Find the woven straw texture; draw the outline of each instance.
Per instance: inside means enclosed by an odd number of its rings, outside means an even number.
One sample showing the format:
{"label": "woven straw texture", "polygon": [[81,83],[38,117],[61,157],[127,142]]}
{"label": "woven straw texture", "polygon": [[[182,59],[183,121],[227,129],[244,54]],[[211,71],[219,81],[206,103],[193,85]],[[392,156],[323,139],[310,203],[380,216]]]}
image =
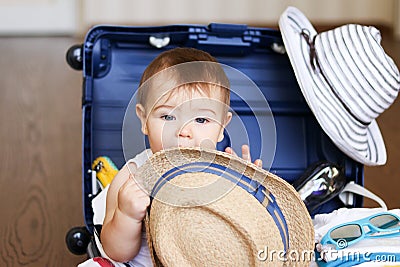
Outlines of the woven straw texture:
{"label": "woven straw texture", "polygon": [[[286,250],[290,257],[283,260],[281,255],[258,254],[261,249],[266,253],[273,251],[279,252],[284,250],[282,239],[277,225],[264,206],[244,189],[225,179],[221,179],[218,175],[202,172],[186,173],[178,175],[169,182],[160,187],[152,201],[151,208],[146,219],[146,226],[149,246],[155,266],[294,266],[309,266],[309,258],[304,259],[300,257],[304,251],[313,251],[314,232],[312,223],[306,208],[295,190],[284,180],[262,169],[235,156],[212,150],[190,148],[166,150],[155,154],[141,167],[137,170],[135,177],[143,186],[147,192],[151,192],[158,179],[164,174],[174,168],[188,163],[199,162],[209,162],[216,163],[243,174],[260,183],[276,198],[276,203],[281,209],[288,228],[289,238],[289,246]],[[258,255],[263,257],[267,255],[267,259],[261,261]],[[300,255],[298,260],[290,255]]]}

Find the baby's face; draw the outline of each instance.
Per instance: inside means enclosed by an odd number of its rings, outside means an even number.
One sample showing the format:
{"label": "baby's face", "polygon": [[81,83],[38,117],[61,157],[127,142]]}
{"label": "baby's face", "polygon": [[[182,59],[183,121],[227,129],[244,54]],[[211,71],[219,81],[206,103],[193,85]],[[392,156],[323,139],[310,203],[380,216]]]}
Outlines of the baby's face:
{"label": "baby's face", "polygon": [[[213,90],[210,96],[206,96],[195,90],[190,96],[180,91],[166,95],[158,99],[153,100],[154,105],[147,105],[144,107],[139,104],[137,107],[138,115],[141,120],[143,133],[147,135],[152,152],[154,153],[164,149],[175,147],[201,147],[215,149],[217,142],[222,141],[224,128],[229,122],[232,116],[222,101],[222,90]],[[140,108],[143,111],[141,116]]]}

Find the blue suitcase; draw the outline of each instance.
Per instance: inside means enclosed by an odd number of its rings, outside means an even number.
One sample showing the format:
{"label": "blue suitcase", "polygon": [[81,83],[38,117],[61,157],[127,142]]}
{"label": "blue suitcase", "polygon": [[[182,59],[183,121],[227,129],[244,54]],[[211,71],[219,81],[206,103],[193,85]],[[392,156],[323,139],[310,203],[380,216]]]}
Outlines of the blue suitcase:
{"label": "blue suitcase", "polygon": [[[217,24],[207,25],[177,25],[149,27],[97,26],[88,31],[83,45],[73,46],[67,53],[67,61],[74,69],[83,69],[82,122],[83,137],[82,150],[82,169],[83,209],[86,226],[67,233],[67,243],[71,251],[75,253],[84,252],[94,229],[91,201],[94,196],[91,172],[93,160],[100,156],[108,156],[120,169],[125,162],[122,146],[122,127],[125,111],[138,86],[141,75],[147,65],[161,52],[176,47],[192,47],[209,52],[220,62],[241,72],[252,80],[262,93],[261,97],[249,88],[242,88],[239,95],[231,94],[231,109],[244,124],[253,160],[260,157],[269,170],[291,183],[297,180],[310,165],[321,160],[327,160],[343,167],[347,179],[363,186],[363,165],[354,161],[342,153],[323,132],[307,105],[301,93],[282,43],[280,32],[273,29],[249,27],[245,25]],[[258,126],[255,114],[268,120],[272,118],[276,129],[276,136],[265,136]],[[313,212],[316,213],[329,212],[344,205],[337,198],[334,198]],[[276,150],[272,159],[264,154],[260,147],[261,142],[265,147]],[[232,141],[226,138],[218,145],[218,149],[222,149]],[[354,206],[362,206],[362,198],[355,197]],[[236,130],[234,125],[227,128],[233,134]],[[276,144],[270,144],[268,139],[276,139]],[[138,136],[137,140],[143,145],[143,137]],[[267,106],[262,100],[263,96],[268,102]],[[237,152],[239,147],[232,146]],[[133,155],[141,151],[133,151]]]}

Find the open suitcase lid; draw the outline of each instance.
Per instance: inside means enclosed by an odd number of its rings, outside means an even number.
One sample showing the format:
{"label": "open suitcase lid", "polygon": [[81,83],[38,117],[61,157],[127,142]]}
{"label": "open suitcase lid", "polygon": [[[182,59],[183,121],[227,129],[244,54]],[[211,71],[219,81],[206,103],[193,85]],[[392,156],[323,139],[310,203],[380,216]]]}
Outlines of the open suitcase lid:
{"label": "open suitcase lid", "polygon": [[[122,148],[122,126],[126,109],[137,88],[142,74],[146,66],[161,52],[176,47],[192,47],[209,52],[221,63],[238,70],[251,79],[268,102],[265,106],[259,95],[243,87],[238,95],[245,95],[244,100],[234,94],[231,95],[231,107],[243,123],[247,132],[252,158],[261,158],[270,171],[290,182],[298,179],[307,167],[320,160],[328,160],[344,167],[347,179],[363,185],[363,165],[354,161],[342,153],[332,142],[322,130],[304,100],[284,48],[280,32],[272,29],[249,27],[245,25],[217,24],[204,25],[176,25],[152,27],[96,26],[88,32],[83,47],[83,74],[84,78],[82,102],[83,106],[83,179],[85,215],[87,225],[91,225],[92,211],[87,196],[91,194],[91,178],[88,172],[94,159],[99,156],[109,156],[120,169],[126,160]],[[272,120],[276,131],[270,135],[265,136],[253,114]],[[219,150],[229,142],[236,151],[240,151],[240,146],[247,141],[232,143],[232,139],[236,140],[241,136],[235,136],[235,125],[230,125],[227,129],[233,136],[218,146]],[[143,149],[145,140],[137,129],[138,146],[132,148],[128,155],[135,155]],[[316,212],[328,212],[343,205],[337,201],[331,201]],[[362,198],[356,198],[355,206],[361,206]],[[273,149],[273,157],[262,158]]]}

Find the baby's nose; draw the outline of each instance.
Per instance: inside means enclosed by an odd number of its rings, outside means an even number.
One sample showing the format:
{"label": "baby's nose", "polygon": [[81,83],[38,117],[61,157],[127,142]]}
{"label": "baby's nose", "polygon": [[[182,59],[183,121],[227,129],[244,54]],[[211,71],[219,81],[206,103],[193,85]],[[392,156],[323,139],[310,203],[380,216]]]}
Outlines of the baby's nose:
{"label": "baby's nose", "polygon": [[190,138],[192,137],[192,131],[190,123],[188,123],[184,125],[179,129],[179,137],[183,137]]}

